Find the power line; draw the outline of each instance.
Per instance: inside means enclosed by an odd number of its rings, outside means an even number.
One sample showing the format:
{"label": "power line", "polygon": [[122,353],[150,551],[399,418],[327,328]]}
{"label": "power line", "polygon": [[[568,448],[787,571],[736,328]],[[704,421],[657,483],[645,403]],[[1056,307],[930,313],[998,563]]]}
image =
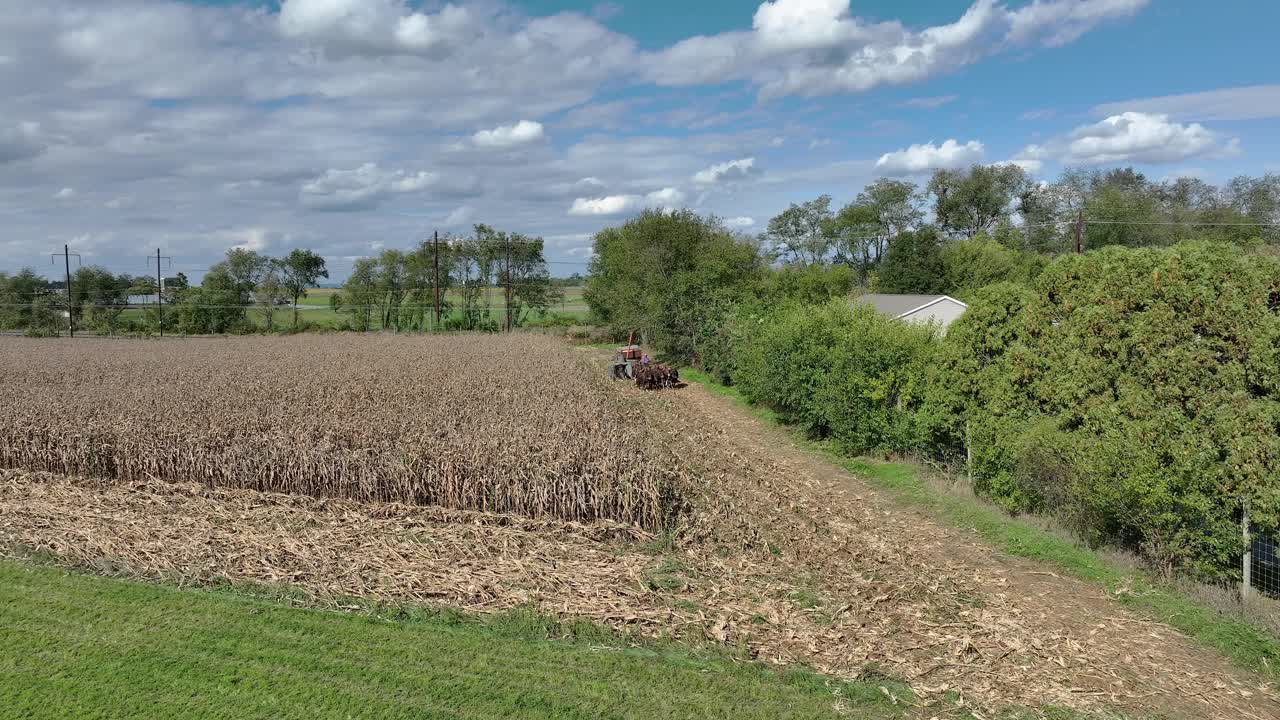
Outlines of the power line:
{"label": "power line", "polygon": [[1130,225],[1153,226],[1186,226],[1190,227],[1207,226],[1240,227],[1280,227],[1280,223],[1221,222],[1205,221],[1133,221],[1121,220],[1117,221],[1107,220],[1093,220],[1085,218],[1086,224],[1105,225]]}

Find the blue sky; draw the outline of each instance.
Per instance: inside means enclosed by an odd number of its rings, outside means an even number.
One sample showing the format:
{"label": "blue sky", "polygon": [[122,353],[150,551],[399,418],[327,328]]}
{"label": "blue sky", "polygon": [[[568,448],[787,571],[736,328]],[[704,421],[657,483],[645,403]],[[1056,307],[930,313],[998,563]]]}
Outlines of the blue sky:
{"label": "blue sky", "polygon": [[1134,0],[1026,0],[916,3],[826,0],[570,3],[541,0],[447,4],[380,0],[285,0],[281,2],[53,1],[0,7],[0,210],[9,231],[0,240],[0,271],[48,266],[48,251],[68,242],[89,261],[120,271],[145,268],[143,256],[158,247],[196,277],[232,245],[278,254],[298,245],[323,252],[340,279],[355,258],[409,244],[433,230],[463,234],[474,221],[544,237],[559,274],[583,267],[593,233],[647,207],[687,207],[721,216],[742,232],[756,233],[789,203],[828,193],[841,205],[874,179],[888,175],[923,183],[931,169],[1011,161],[1049,182],[1065,167],[1136,166],[1156,180],[1190,174],[1217,183],[1239,174],[1280,173],[1280,84],[1273,55],[1280,3]]}

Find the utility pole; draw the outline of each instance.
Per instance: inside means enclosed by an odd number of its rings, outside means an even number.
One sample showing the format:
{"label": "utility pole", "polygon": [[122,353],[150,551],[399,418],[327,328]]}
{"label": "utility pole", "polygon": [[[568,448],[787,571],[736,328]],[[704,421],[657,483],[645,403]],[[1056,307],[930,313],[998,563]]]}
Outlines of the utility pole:
{"label": "utility pole", "polygon": [[[69,324],[69,331],[70,337],[74,338],[75,327],[74,324],[74,315],[72,303],[72,287],[70,270],[69,265],[69,258],[74,255],[77,259],[78,267],[81,263],[81,258],[79,254],[70,253],[68,245],[64,244],[64,252],[61,254],[64,258],[65,274],[65,284],[64,288],[66,295],[66,305]],[[59,255],[58,253],[51,253],[51,261]]]}
{"label": "utility pole", "polygon": [[1077,254],[1081,254],[1083,247],[1083,232],[1084,228],[1083,209],[1079,209],[1075,225],[1075,250]]}
{"label": "utility pole", "polygon": [[435,327],[439,327],[441,323],[440,290],[439,257],[439,238],[438,231],[434,231],[433,242],[434,280]]}
{"label": "utility pole", "polygon": [[[157,274],[156,279],[157,283],[156,287],[157,293],[156,292],[158,311],[159,333],[160,338],[164,336],[164,325],[163,302],[162,289],[163,291],[163,280],[161,274],[161,259],[166,260],[171,267],[171,258],[167,256],[161,256],[159,247],[157,249],[155,259],[157,267],[156,272]],[[148,258],[148,265],[151,259]]]}
{"label": "utility pole", "polygon": [[512,294],[511,281],[512,283],[511,270],[511,241],[509,233],[505,238],[506,250],[506,271],[505,275],[506,317],[506,331],[510,332],[512,329],[512,314],[511,310]]}

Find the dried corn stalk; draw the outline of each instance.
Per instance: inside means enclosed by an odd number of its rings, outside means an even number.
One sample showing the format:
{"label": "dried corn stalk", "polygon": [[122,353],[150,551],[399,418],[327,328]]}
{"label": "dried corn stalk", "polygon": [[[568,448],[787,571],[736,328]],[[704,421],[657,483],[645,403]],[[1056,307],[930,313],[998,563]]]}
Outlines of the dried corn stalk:
{"label": "dried corn stalk", "polygon": [[680,473],[639,421],[604,388],[595,370],[584,368],[572,349],[545,337],[406,337],[341,335],[281,338],[191,339],[160,342],[106,340],[89,343],[8,338],[0,342],[0,466],[133,481],[152,479],[199,482],[211,486],[408,503],[580,521],[617,520],[653,530],[665,526],[675,512]]}

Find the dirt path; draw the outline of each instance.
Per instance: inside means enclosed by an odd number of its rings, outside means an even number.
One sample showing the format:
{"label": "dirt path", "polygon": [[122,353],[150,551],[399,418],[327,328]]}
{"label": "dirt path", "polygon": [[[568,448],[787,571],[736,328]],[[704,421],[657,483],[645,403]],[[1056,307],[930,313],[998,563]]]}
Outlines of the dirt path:
{"label": "dirt path", "polygon": [[902,677],[925,696],[952,693],[1039,707],[1057,705],[1083,709],[1112,708],[1144,717],[1280,718],[1280,694],[1256,676],[1233,668],[1219,654],[1198,645],[1170,627],[1147,620],[1121,606],[1096,585],[1057,575],[1034,562],[1001,554],[969,532],[942,525],[921,512],[906,509],[864,481],[795,444],[789,432],[759,420],[731,401],[693,385],[659,402],[680,419],[682,452],[723,455],[729,462],[707,475],[719,483],[740,483],[764,505],[775,504],[774,527],[753,530],[787,536],[782,554],[813,572],[813,593],[829,595],[842,609],[821,641],[806,653],[831,669],[845,672],[860,662]]}

